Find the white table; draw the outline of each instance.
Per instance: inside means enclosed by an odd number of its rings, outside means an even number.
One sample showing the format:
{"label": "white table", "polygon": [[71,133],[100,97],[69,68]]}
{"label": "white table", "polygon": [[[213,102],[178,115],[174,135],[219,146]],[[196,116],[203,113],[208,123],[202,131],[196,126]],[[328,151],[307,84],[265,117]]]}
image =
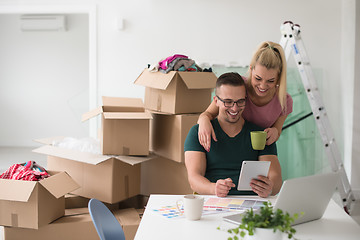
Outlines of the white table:
{"label": "white table", "polygon": [[[184,218],[168,219],[153,211],[153,209],[160,208],[167,205],[175,205],[176,200],[180,199],[183,195],[151,195],[142,219],[136,234],[135,240],[153,239],[159,240],[166,239],[178,240],[207,239],[226,240],[230,235],[225,231],[232,227],[236,227],[236,225],[223,221],[222,216],[234,214],[234,212],[226,212],[202,216],[201,220],[197,221],[189,221]],[[321,219],[298,225],[294,227],[297,231],[295,237],[301,240],[360,240],[360,226],[349,216],[345,213],[341,207],[331,200],[324,215]],[[218,230],[217,227],[225,230]],[[251,196],[252,200],[255,197]],[[284,237],[284,240],[288,238]]]}

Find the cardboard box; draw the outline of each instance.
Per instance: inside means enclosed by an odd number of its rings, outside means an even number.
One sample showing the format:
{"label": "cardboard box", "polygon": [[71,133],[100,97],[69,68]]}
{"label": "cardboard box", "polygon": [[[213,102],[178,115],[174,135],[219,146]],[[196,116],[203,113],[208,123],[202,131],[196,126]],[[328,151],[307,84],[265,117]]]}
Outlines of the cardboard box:
{"label": "cardboard box", "polygon": [[[37,230],[31,229],[14,228],[6,227],[4,229],[4,240],[16,240],[20,239],[33,240],[45,239],[58,240],[65,240],[63,239],[72,240],[84,239],[91,240],[99,240],[99,237],[94,226],[90,215],[87,208],[80,209],[68,209],[65,216],[48,225],[42,227]],[[137,210],[133,209],[114,210],[114,214],[122,226],[127,240],[131,240],[134,239],[140,220]]]}
{"label": "cardboard box", "polygon": [[78,195],[70,194],[66,194],[65,197],[65,209],[85,208],[88,207],[88,203],[90,199],[88,198],[83,197]]}
{"label": "cardboard box", "polygon": [[151,118],[151,114],[145,110],[141,99],[131,98],[101,97],[104,105],[82,115],[82,121],[85,121],[98,115],[101,115],[102,120],[102,124],[100,133],[101,147],[102,154],[115,155],[149,155],[149,123]]}
{"label": "cardboard box", "polygon": [[200,114],[191,114],[173,115],[153,114],[153,119],[151,122],[150,147],[154,152],[156,154],[165,158],[167,158],[177,162],[184,162],[184,143],[189,131],[197,122],[198,118]]}
{"label": "cardboard box", "polygon": [[133,208],[130,208],[126,209],[121,209],[117,211],[114,212],[115,217],[117,218],[123,229],[125,234],[125,238],[126,240],[130,240],[134,239],[139,225],[140,223],[140,219],[139,214],[137,210]]}
{"label": "cardboard box", "polygon": [[133,197],[129,198],[120,202],[119,201],[118,208],[121,209],[130,208],[134,208],[138,210],[140,216],[141,214],[142,216],[142,211],[140,210],[144,210],[146,206],[149,199],[149,196],[148,196],[140,194]]}
{"label": "cardboard box", "polygon": [[9,226],[23,228],[30,228],[37,229],[64,215],[65,211],[65,206],[64,195],[78,188],[79,186],[66,172],[60,172],[48,171],[51,176],[39,181],[28,181],[16,180],[0,179],[0,225],[5,226]]}
{"label": "cardboard box", "polygon": [[[101,201],[112,204],[136,195],[140,193],[140,163],[156,157],[153,154],[145,157],[121,156],[112,156],[100,155],[63,148],[56,147],[49,145],[45,145],[32,151],[47,155],[47,168],[52,170],[65,171],[80,185],[80,188],[70,193],[88,198],[95,198]],[[52,142],[50,137],[47,139],[39,139],[38,142],[47,143]]]}
{"label": "cardboard box", "polygon": [[171,71],[166,74],[159,72],[153,73],[145,69],[135,81],[134,83],[146,87],[145,92],[145,108],[155,111],[174,114],[189,113],[196,113],[203,112],[209,105],[211,101],[211,93],[216,84],[217,76],[211,72],[185,72]]}
{"label": "cardboard box", "polygon": [[[65,197],[65,209],[88,208],[88,203],[90,200],[91,199],[87,198],[77,195],[71,194],[66,194]],[[108,203],[103,203],[111,210],[115,210],[119,209],[119,203],[110,204]]]}
{"label": "cardboard box", "polygon": [[174,161],[160,157],[145,162],[141,164],[141,194],[145,195],[156,194],[189,194],[193,193],[188,181],[187,172],[186,168],[184,163],[178,163]]}

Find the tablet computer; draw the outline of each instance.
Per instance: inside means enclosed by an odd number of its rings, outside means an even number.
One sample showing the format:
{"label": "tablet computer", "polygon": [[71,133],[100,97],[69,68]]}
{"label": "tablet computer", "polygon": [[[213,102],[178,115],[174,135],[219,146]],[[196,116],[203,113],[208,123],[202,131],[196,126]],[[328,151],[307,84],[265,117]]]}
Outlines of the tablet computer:
{"label": "tablet computer", "polygon": [[253,190],[250,186],[250,181],[255,178],[255,179],[260,175],[267,176],[271,162],[269,161],[243,161],[242,163],[237,190],[241,191],[246,190]]}

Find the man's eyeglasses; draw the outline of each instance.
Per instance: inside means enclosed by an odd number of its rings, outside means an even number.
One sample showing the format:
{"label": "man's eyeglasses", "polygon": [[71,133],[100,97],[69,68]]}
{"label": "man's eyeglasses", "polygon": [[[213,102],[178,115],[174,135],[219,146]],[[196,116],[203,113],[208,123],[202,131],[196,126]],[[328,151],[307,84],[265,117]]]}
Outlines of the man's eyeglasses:
{"label": "man's eyeglasses", "polygon": [[223,99],[216,95],[217,98],[222,102],[223,102],[225,107],[230,108],[234,106],[235,103],[237,106],[238,107],[244,107],[245,105],[245,101],[246,103],[245,97],[244,99],[240,99],[236,101],[231,100],[227,99]]}

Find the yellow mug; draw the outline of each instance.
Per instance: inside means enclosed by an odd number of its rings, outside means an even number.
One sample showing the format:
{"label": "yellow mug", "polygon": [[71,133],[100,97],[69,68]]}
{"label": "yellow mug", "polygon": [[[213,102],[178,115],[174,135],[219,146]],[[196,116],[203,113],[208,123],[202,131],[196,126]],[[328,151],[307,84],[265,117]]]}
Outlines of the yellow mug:
{"label": "yellow mug", "polygon": [[267,135],[268,134],[264,131],[253,131],[249,134],[251,134],[251,138],[252,148],[255,150],[263,150],[265,147]]}

